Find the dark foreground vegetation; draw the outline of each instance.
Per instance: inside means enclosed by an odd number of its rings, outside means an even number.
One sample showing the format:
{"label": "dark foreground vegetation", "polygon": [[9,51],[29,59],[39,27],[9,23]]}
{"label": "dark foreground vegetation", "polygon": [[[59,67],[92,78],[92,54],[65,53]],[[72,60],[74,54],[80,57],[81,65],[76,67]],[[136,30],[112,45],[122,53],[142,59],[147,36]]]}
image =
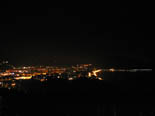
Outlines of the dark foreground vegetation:
{"label": "dark foreground vegetation", "polygon": [[0,102],[0,115],[5,116],[32,116],[36,115],[51,116],[152,116],[154,115],[153,98],[154,100],[153,89],[153,82],[151,77],[151,73],[121,73],[123,74],[117,73],[107,74],[109,78],[102,81],[82,79],[77,80],[73,81],[59,80],[52,80],[44,82],[28,80],[22,81],[20,88],[12,89],[10,90],[3,88],[0,89],[0,95],[1,93]]}

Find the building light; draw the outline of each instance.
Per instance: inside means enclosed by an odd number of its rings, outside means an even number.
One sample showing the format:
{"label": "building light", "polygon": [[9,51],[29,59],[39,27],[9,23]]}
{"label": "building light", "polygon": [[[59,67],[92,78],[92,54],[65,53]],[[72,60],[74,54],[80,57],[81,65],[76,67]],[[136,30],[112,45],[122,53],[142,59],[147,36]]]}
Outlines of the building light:
{"label": "building light", "polygon": [[60,76],[56,77],[59,79],[60,79]]}
{"label": "building light", "polygon": [[70,80],[70,81],[74,79],[71,77],[67,79]]}
{"label": "building light", "polygon": [[108,70],[111,72],[115,72],[115,70],[116,69],[112,68]]}
{"label": "building light", "polygon": [[93,75],[96,76],[97,76],[97,73],[103,71],[99,69],[100,70],[97,70],[93,71]]}
{"label": "building light", "polygon": [[103,80],[103,78],[99,77],[98,80]]}
{"label": "building light", "polygon": [[11,85],[12,87],[16,86],[16,83],[12,83]]}
{"label": "building light", "polygon": [[46,80],[44,79],[39,80],[42,82]]}
{"label": "building light", "polygon": [[92,77],[92,75],[90,71],[88,74],[88,77]]}
{"label": "building light", "polygon": [[23,76],[21,77],[17,77],[14,79],[19,80],[27,80],[33,78],[31,77],[27,77]]}

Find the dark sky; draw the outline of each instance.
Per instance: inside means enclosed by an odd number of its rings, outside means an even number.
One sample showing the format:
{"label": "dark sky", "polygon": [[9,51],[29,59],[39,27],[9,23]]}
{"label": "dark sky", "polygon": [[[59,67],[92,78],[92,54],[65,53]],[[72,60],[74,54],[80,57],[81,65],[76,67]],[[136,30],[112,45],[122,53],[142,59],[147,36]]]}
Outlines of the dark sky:
{"label": "dark sky", "polygon": [[65,3],[54,5],[57,3],[29,2],[15,2],[13,1],[4,3],[5,7],[1,9],[1,17],[0,28],[1,26],[0,35],[1,40],[0,43],[0,58],[4,59],[8,59],[12,64],[19,65],[40,65],[63,64],[90,63],[95,63],[107,65],[122,66],[126,66],[130,65],[134,66],[151,66],[151,57],[152,45],[151,47],[152,40],[148,38],[146,33],[147,27],[146,29],[147,24],[145,19],[146,13],[144,3],[126,2],[115,1],[99,3]]}

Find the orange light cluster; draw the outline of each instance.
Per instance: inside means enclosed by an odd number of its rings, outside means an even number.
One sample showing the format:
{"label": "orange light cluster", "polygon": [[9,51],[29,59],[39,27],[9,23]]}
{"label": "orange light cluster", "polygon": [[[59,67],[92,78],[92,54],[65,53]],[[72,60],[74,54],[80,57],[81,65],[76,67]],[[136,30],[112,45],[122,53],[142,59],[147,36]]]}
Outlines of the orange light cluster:
{"label": "orange light cluster", "polygon": [[19,80],[27,80],[33,78],[31,77],[26,77],[22,76],[24,77],[17,77],[14,79]]}
{"label": "orange light cluster", "polygon": [[96,76],[97,76],[97,73],[103,71],[99,69],[100,70],[97,70],[93,71],[93,75]]}

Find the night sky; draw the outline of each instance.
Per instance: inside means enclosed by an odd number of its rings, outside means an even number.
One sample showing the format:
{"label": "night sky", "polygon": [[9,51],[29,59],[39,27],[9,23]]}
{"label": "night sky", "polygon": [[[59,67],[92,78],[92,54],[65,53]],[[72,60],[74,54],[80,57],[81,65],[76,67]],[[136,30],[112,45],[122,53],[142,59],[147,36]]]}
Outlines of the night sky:
{"label": "night sky", "polygon": [[144,3],[126,2],[115,1],[99,3],[64,3],[56,5],[56,3],[30,2],[16,2],[13,1],[2,4],[6,7],[1,8],[0,37],[0,58],[9,60],[10,63],[16,65],[51,65],[64,64],[91,63],[102,64],[106,66],[137,66],[150,67],[152,63],[151,54],[152,56],[152,41],[146,33],[147,29],[146,17],[146,13]]}

